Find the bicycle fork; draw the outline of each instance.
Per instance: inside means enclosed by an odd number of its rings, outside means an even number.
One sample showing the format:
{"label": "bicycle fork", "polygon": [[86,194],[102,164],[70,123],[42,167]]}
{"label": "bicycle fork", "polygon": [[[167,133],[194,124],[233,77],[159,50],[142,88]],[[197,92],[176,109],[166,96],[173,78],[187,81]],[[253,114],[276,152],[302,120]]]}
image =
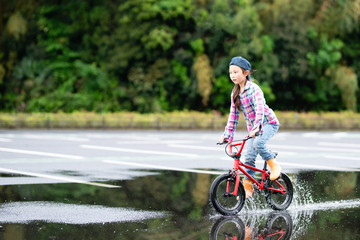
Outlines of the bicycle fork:
{"label": "bicycle fork", "polygon": [[[239,175],[238,171],[234,171],[231,173],[236,175],[235,179],[235,183],[234,190],[233,192],[229,192],[231,191],[230,186],[232,181],[233,182],[234,177],[233,176],[229,177],[228,182],[227,180],[226,194],[229,196],[236,196],[238,191],[238,189],[240,182],[240,173]],[[239,196],[237,196],[237,200],[239,200]]]}

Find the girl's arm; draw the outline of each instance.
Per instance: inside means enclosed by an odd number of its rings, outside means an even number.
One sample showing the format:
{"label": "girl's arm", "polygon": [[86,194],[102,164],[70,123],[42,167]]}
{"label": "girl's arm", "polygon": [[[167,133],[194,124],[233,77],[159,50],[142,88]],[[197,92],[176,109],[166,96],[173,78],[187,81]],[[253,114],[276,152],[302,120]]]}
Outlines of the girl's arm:
{"label": "girl's arm", "polygon": [[265,110],[265,99],[262,91],[258,85],[255,89],[254,99],[255,113],[255,119],[254,124],[251,130],[251,131],[254,134],[260,130],[261,130],[262,124],[264,120]]}
{"label": "girl's arm", "polygon": [[231,103],[230,112],[227,123],[226,128],[225,126],[225,131],[221,139],[227,138],[230,141],[232,141],[234,136],[234,132],[235,132],[237,126],[240,113],[238,109],[236,109],[233,99],[233,94],[231,94]]}

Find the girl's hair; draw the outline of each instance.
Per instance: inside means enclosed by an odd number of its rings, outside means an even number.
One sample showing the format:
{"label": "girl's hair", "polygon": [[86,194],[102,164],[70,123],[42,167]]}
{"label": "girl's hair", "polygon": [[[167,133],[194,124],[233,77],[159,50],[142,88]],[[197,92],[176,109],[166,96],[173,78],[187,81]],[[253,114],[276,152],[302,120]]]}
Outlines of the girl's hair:
{"label": "girl's hair", "polygon": [[234,88],[233,89],[233,100],[236,108],[240,111],[241,111],[240,108],[241,103],[240,98],[240,86],[239,84],[235,84]]}
{"label": "girl's hair", "polygon": [[[240,108],[241,104],[240,97],[240,86],[239,84],[235,84],[234,88],[233,89],[233,100],[236,108],[240,111],[241,111]],[[240,67],[243,72],[243,73],[247,70],[244,70],[244,69]],[[252,72],[254,71],[249,71],[249,76]],[[246,77],[246,79],[245,86],[247,82],[248,81]]]}

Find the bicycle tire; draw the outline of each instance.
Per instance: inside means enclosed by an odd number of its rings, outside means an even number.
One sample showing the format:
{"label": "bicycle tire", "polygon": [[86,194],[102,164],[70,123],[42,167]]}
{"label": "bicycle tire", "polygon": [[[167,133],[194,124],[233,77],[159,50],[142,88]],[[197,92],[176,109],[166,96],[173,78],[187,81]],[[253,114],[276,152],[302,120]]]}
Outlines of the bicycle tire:
{"label": "bicycle tire", "polygon": [[241,210],[244,205],[245,199],[245,190],[240,180],[239,184],[238,191],[236,196],[230,196],[226,192],[227,183],[229,182],[231,191],[234,191],[235,182],[235,178],[230,174],[224,174],[217,177],[213,182],[210,189],[210,199],[211,203],[215,210],[221,214],[226,215],[233,215],[237,214]]}
{"label": "bicycle tire", "polygon": [[235,239],[234,237],[239,240],[243,240],[245,237],[245,226],[243,222],[240,218],[236,217],[225,217],[223,216],[215,222],[211,228],[210,235],[210,240],[224,239],[224,238],[228,237],[228,239]]}
{"label": "bicycle tire", "polygon": [[[281,173],[279,178],[275,181],[279,182],[286,190],[285,194],[269,190],[265,190],[265,196],[266,200],[270,207],[274,210],[284,210],[288,208],[292,201],[293,197],[293,187],[292,183],[290,179],[285,173]],[[267,187],[275,188],[276,189],[280,189],[279,185],[274,181],[269,181],[269,183]]]}

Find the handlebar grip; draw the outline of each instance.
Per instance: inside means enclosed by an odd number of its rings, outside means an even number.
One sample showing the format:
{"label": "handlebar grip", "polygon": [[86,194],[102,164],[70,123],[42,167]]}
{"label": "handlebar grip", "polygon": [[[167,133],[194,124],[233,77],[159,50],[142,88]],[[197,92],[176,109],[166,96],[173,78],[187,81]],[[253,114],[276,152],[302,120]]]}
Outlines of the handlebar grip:
{"label": "handlebar grip", "polygon": [[[252,138],[251,136],[250,138],[249,134],[244,140],[248,140]],[[259,136],[260,134],[261,133],[257,132],[256,131],[255,136]]]}
{"label": "handlebar grip", "polygon": [[218,142],[217,145],[221,145],[225,144],[229,142],[227,138],[225,138],[224,140],[223,138],[223,142]]}

